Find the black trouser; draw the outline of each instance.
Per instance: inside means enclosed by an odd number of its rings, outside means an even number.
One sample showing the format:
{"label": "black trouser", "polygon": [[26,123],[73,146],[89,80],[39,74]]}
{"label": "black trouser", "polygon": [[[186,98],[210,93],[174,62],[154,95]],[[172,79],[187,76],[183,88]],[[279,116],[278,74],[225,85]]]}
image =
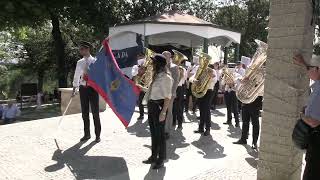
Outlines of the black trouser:
{"label": "black trouser", "polygon": [[139,95],[138,103],[140,116],[144,116],[144,105],[142,103],[143,97],[144,99],[145,92],[141,91]]}
{"label": "black trouser", "polygon": [[238,113],[240,113],[242,109],[242,103],[239,99],[238,101]]}
{"label": "black trouser", "polygon": [[213,91],[212,89],[208,89],[206,95],[201,98],[199,98],[199,104],[200,116],[199,131],[203,131],[205,125],[206,130],[210,131],[211,123],[210,103],[212,100]]}
{"label": "black trouser", "polygon": [[163,108],[164,100],[159,100],[153,101],[155,100],[149,100],[148,103],[148,120],[150,128],[151,136],[152,155],[151,156],[152,159],[157,159],[161,161],[165,160],[166,156],[166,149],[165,130],[165,121],[161,122],[160,123],[159,118],[162,108]]}
{"label": "black trouser", "polygon": [[80,90],[79,88],[80,94],[81,108],[82,112],[82,116],[84,124],[84,132],[85,136],[90,136],[90,128],[89,109],[89,105],[90,103],[91,110],[93,117],[94,122],[95,130],[96,137],[100,137],[101,129],[100,119],[99,114],[99,96],[97,92],[91,87],[87,86],[80,86]]}
{"label": "black trouser", "polygon": [[318,126],[311,134],[309,141],[308,147],[307,148],[305,160],[306,160],[306,164],[303,177],[303,180],[315,180],[320,178],[320,134],[320,126]]}
{"label": "black trouser", "polygon": [[181,85],[183,86],[178,86],[177,91],[176,97],[173,104],[173,124],[175,125],[177,122],[178,120],[178,126],[182,126],[183,118],[183,111],[184,107],[183,104],[185,88],[185,85]]}
{"label": "black trouser", "polygon": [[246,140],[248,137],[249,125],[250,119],[253,127],[253,134],[252,132],[253,138],[253,144],[256,144],[258,140],[260,128],[259,119],[259,112],[262,101],[262,96],[259,96],[255,101],[249,104],[244,104],[243,102],[242,111],[242,119],[243,123],[242,126],[242,134],[241,138],[242,140]]}
{"label": "black trouser", "polygon": [[230,123],[231,123],[232,117],[232,113],[234,114],[235,122],[238,123],[239,123],[238,105],[238,99],[237,99],[235,91],[229,91],[231,92],[225,91],[224,95],[225,101],[227,108],[227,122]]}
{"label": "black trouser", "polygon": [[216,109],[216,107],[218,96],[219,85],[219,81],[217,81],[214,87],[212,101],[211,100],[212,104],[211,104],[213,109]]}
{"label": "black trouser", "polygon": [[191,110],[195,111],[197,104],[197,98],[192,95],[192,93],[191,89],[192,83],[189,83],[189,87],[186,91],[186,97],[185,106],[185,110],[188,111],[189,109],[189,101],[191,95],[192,99],[193,109]]}

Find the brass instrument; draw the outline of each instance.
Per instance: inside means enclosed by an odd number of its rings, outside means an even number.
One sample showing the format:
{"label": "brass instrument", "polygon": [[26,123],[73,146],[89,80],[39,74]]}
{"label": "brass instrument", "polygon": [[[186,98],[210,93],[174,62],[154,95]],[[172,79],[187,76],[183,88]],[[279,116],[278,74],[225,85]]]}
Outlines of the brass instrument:
{"label": "brass instrument", "polygon": [[236,92],[237,98],[242,102],[246,104],[248,104],[252,102],[262,93],[264,89],[265,71],[263,67],[261,66],[266,62],[267,56],[267,51],[268,45],[265,43],[259,40],[255,40],[255,41],[258,45],[258,47],[252,59],[252,64],[246,71],[246,73],[238,88]]}
{"label": "brass instrument", "polygon": [[138,86],[144,90],[148,89],[152,81],[153,71],[153,66],[151,57],[153,57],[156,53],[151,50],[147,48],[145,48],[145,61],[140,68],[142,68],[146,71],[141,75],[139,75],[135,78],[135,82],[137,85]]}
{"label": "brass instrument", "polygon": [[231,72],[227,66],[226,64],[226,66],[222,68],[222,71],[221,76],[222,74],[222,79],[225,83],[226,84],[234,84],[235,82],[235,77],[233,72]]}
{"label": "brass instrument", "polygon": [[196,98],[200,98],[204,96],[206,93],[209,87],[209,81],[211,80],[213,71],[212,69],[208,67],[209,64],[211,60],[211,56],[205,53],[201,53],[199,56],[199,67],[195,75],[194,79],[198,81],[193,83],[192,82],[191,89],[192,93]]}
{"label": "brass instrument", "polygon": [[180,52],[176,50],[172,50],[174,54],[173,57],[173,63],[177,65],[179,68],[179,72],[180,76],[179,81],[183,78],[184,74],[184,69],[181,65],[182,62],[186,60],[188,60],[188,59],[185,55]]}

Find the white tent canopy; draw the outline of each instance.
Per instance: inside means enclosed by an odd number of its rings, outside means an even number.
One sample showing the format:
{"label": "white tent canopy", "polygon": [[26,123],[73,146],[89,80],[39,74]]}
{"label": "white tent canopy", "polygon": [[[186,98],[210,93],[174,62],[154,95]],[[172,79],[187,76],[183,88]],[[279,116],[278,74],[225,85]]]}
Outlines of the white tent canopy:
{"label": "white tent canopy", "polygon": [[240,44],[241,35],[240,33],[229,30],[224,29],[218,26],[200,19],[196,17],[186,14],[181,13],[176,11],[169,11],[169,12],[156,16],[147,18],[143,20],[138,21],[125,24],[121,24],[117,26],[109,28],[109,33],[114,41],[124,35],[134,33],[143,35],[144,39],[148,38],[148,44],[154,45],[173,44],[177,44],[182,45],[188,47],[198,47],[204,44],[204,39],[207,39],[209,44],[215,44],[223,46],[229,46],[232,42]]}

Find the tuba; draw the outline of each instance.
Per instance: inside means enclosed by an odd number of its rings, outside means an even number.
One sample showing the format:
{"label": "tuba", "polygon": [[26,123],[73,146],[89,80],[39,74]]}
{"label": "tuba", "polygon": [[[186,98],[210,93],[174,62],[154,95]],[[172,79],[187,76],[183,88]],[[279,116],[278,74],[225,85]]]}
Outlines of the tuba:
{"label": "tuba", "polygon": [[262,93],[264,89],[265,71],[263,67],[262,66],[265,62],[267,58],[267,51],[268,45],[265,43],[259,40],[255,40],[255,41],[258,45],[258,47],[252,59],[252,62],[251,66],[247,68],[246,73],[243,79],[247,79],[245,81],[241,81],[241,82],[238,89],[237,88],[236,94],[237,98],[242,102],[246,104],[248,104],[252,102]]}
{"label": "tuba", "polygon": [[235,77],[233,72],[231,72],[227,66],[226,64],[226,66],[222,68],[222,74],[221,72],[222,78],[222,80],[227,84],[234,84],[235,82]]}
{"label": "tuba", "polygon": [[153,66],[151,56],[152,58],[155,54],[156,53],[147,48],[145,48],[145,62],[143,63],[141,68],[144,68],[145,70],[145,72],[143,74],[139,75],[135,78],[135,81],[136,85],[145,90],[146,89],[148,89],[152,81],[153,71]]}
{"label": "tuba", "polygon": [[201,53],[199,56],[199,67],[195,75],[194,79],[199,81],[192,83],[191,87],[191,91],[193,95],[197,98],[199,98],[203,97],[206,93],[209,87],[209,82],[212,77],[211,75],[213,72],[214,71],[210,68],[208,66],[212,57],[205,53]]}
{"label": "tuba", "polygon": [[185,55],[178,51],[173,49],[174,50],[172,50],[174,54],[173,57],[173,63],[177,65],[179,68],[180,77],[179,79],[180,81],[183,77],[184,73],[184,69],[181,65],[183,61],[188,60],[188,59]]}

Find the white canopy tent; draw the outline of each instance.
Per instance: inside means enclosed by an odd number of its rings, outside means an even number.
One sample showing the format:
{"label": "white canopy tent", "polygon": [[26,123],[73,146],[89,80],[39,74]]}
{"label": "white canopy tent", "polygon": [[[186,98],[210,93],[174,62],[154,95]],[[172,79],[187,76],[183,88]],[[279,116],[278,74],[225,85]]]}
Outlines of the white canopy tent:
{"label": "white canopy tent", "polygon": [[212,44],[216,44],[224,47],[228,46],[233,42],[239,44],[241,39],[241,35],[240,33],[225,29],[211,23],[190,15],[181,13],[177,11],[169,11],[169,12],[137,21],[118,25],[119,26],[111,27],[109,29],[109,34],[112,38],[111,39],[111,45],[116,42],[120,43],[118,38],[122,38],[128,34],[134,33],[143,35],[146,43],[148,43],[144,45],[152,44],[151,45],[179,44],[188,47],[199,47],[205,43]]}

